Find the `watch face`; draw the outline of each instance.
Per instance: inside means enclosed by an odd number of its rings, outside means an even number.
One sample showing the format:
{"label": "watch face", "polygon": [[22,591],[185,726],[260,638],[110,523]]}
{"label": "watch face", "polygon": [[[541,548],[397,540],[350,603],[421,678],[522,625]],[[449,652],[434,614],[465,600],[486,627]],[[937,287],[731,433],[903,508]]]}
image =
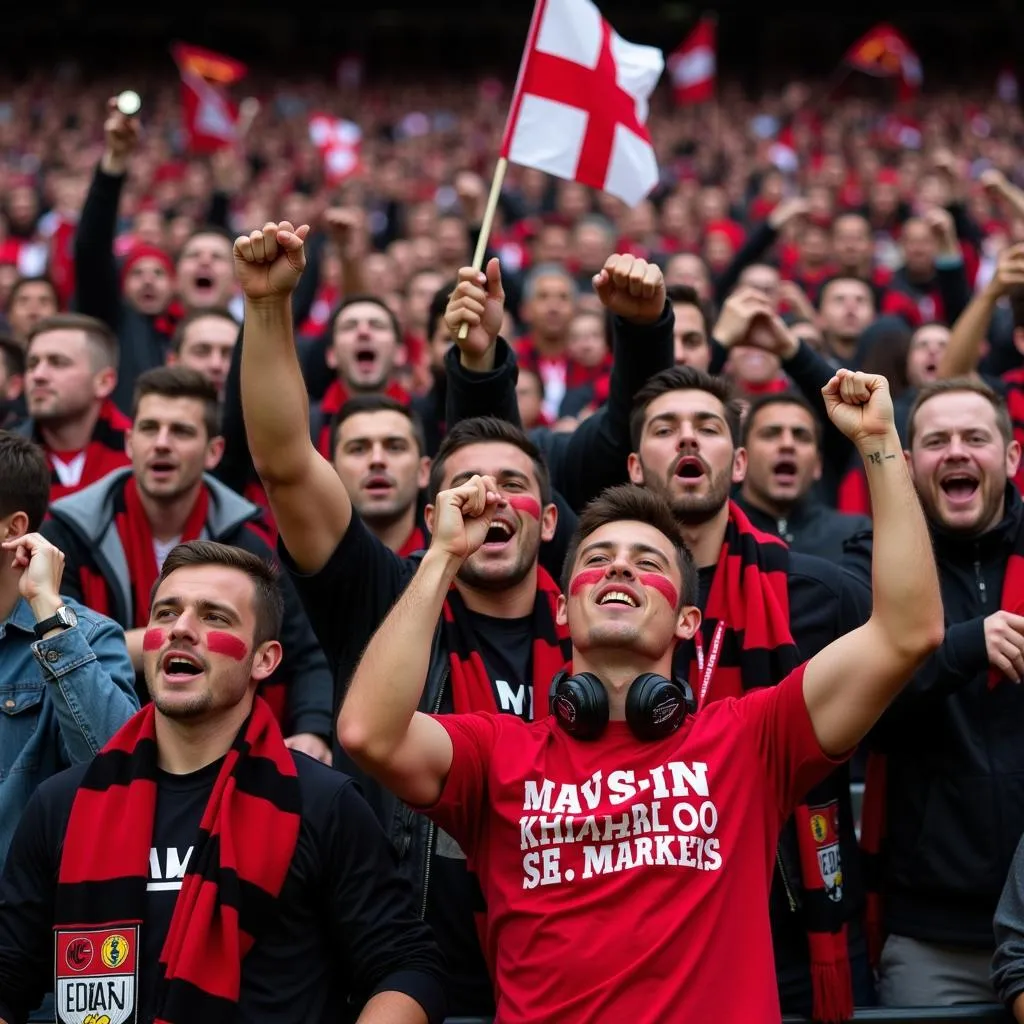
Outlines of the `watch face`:
{"label": "watch face", "polygon": [[77,613],[72,609],[66,606],[62,606],[56,613],[56,617],[64,624],[69,627],[75,627],[78,623]]}

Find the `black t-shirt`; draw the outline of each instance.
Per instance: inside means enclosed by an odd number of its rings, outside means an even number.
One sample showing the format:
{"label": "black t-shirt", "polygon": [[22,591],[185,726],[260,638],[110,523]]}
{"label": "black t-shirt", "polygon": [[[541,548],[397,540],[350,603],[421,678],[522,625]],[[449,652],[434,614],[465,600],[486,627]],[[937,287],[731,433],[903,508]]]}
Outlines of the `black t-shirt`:
{"label": "black t-shirt", "polygon": [[159,959],[188,864],[195,851],[195,844],[203,814],[222,762],[218,760],[198,771],[180,776],[158,770],[157,785],[157,802],[150,853],[146,892],[145,926],[142,930],[143,963],[155,964]]}
{"label": "black t-shirt", "polygon": [[[484,897],[477,878],[467,870],[465,856],[454,839],[435,827],[435,838],[429,874],[426,884],[426,921],[432,926],[447,963],[449,1012],[453,1015],[488,1015],[494,1012],[493,989],[481,948],[475,916],[485,910]],[[532,680],[532,617],[501,619],[469,611],[469,619],[494,690],[497,706],[504,711],[530,720],[533,688],[525,681]]]}
{"label": "black t-shirt", "polygon": [[[355,513],[346,534],[321,571],[310,575],[298,573],[283,544],[279,548],[282,562],[291,572],[306,611],[335,674],[337,707],[369,640],[414,575],[419,561],[400,557],[381,543]],[[450,1015],[457,1016],[488,1016],[494,1012],[493,989],[480,946],[474,914],[483,910],[483,896],[477,879],[467,871],[464,854],[450,837],[435,830],[422,907],[445,958],[449,977],[447,992]],[[470,612],[469,617],[500,709],[528,718],[532,699],[532,627],[531,618],[499,619]],[[387,828],[393,814],[376,782],[357,772],[369,802]],[[445,694],[439,711],[453,712],[450,691]],[[336,764],[350,765],[345,751],[335,748]]]}
{"label": "black t-shirt", "polygon": [[[296,752],[302,804],[302,819],[295,852],[274,909],[276,914],[243,962],[237,1024],[334,1024],[355,1019],[366,1001],[378,991],[402,991],[421,1003],[432,1021],[445,1017],[441,958],[427,928],[419,919],[409,887],[397,872],[394,852],[350,778]],[[81,764],[44,781],[27,804],[0,879],[0,1019],[20,1023],[54,982],[54,897],[63,840],[74,796],[87,766]],[[180,873],[217,773],[214,765],[194,774],[172,779],[162,775],[153,834],[157,863],[151,859],[142,927],[139,1022],[150,1020],[159,958],[177,891],[150,887],[179,880],[160,876]]]}

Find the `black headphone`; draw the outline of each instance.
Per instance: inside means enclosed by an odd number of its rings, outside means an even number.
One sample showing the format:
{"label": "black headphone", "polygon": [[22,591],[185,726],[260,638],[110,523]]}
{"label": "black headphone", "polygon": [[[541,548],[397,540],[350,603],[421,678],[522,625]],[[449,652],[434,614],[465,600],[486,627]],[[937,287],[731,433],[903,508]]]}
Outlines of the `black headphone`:
{"label": "black headphone", "polygon": [[[678,683],[653,673],[643,673],[631,683],[626,699],[626,721],[633,734],[642,741],[657,740],[676,732],[696,706],[688,683]],[[582,740],[595,740],[603,734],[609,719],[609,704],[606,690],[598,677],[586,671],[573,676],[562,670],[553,678],[549,699],[550,711],[562,729],[575,738]]]}

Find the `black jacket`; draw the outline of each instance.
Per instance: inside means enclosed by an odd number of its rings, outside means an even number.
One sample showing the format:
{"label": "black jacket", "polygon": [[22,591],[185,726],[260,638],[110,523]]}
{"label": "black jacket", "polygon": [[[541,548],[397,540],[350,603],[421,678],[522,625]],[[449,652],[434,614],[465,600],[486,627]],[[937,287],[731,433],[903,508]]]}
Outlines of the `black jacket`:
{"label": "black jacket", "polygon": [[[106,613],[126,629],[134,627],[132,588],[126,557],[114,522],[114,496],[132,470],[126,468],[107,475],[97,483],[53,504],[41,532],[66,555],[62,592],[87,605],[81,583],[83,571],[104,580],[107,599]],[[331,676],[323,653],[319,647],[290,580],[283,574],[281,580],[285,611],[280,639],[284,654],[278,671],[287,684],[286,735],[309,732],[328,741],[333,732],[331,713]],[[205,537],[242,548],[270,561],[274,552],[249,526],[260,515],[257,508],[208,475],[206,482],[210,498]]]}
{"label": "black jacket", "polygon": [[[978,538],[961,538],[932,527],[946,623],[945,639],[882,719],[871,740],[887,756],[886,837],[883,848],[885,920],[887,931],[928,941],[993,948],[992,918],[1019,840],[1024,831],[1024,689],[1005,680],[990,688],[983,620],[1001,608],[1006,564],[1024,520],[1024,505],[1015,487],[1007,486],[1006,515],[996,527]],[[846,563],[854,572],[871,573],[867,543],[848,552]]]}
{"label": "black jacket", "polygon": [[841,561],[844,544],[849,538],[871,528],[871,520],[866,516],[846,514],[829,507],[809,496],[794,507],[787,518],[776,518],[739,496],[736,500],[741,505],[755,527],[764,532],[779,536],[794,551],[824,559],[837,564]]}

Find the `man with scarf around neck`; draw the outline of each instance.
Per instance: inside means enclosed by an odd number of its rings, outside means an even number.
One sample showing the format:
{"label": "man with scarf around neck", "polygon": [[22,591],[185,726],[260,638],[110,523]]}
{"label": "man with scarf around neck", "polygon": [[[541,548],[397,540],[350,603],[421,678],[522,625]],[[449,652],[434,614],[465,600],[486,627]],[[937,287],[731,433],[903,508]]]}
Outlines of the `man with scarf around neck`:
{"label": "man with scarf around neck", "polygon": [[282,603],[274,569],[251,552],[198,540],[170,552],[154,590],[145,646],[145,677],[152,701],[121,728],[94,760],[54,776],[39,787],[22,816],[0,884],[0,1021],[18,1024],[54,981],[58,1024],[117,1021],[321,1024],[358,1019],[361,1024],[439,1024],[444,1016],[441,959],[395,866],[394,854],[352,779],[286,747],[276,721],[256,689],[280,664]]}
{"label": "man with scarf around neck", "polygon": [[102,322],[80,314],[59,314],[38,322],[29,334],[26,352],[25,397],[29,418],[12,429],[40,443],[46,453],[52,471],[51,502],[88,486],[128,461],[124,451],[124,435],[130,421],[117,409],[110,397],[118,378],[119,345],[112,331]]}
{"label": "man with scarf around neck", "polygon": [[[126,446],[132,466],[113,472],[82,492],[53,504],[42,533],[67,555],[66,586],[70,595],[114,619],[126,630],[127,647],[137,670],[141,672],[150,593],[166,554],[180,541],[209,538],[240,547],[270,561],[274,554],[257,529],[258,509],[211,477],[223,449],[215,387],[197,371],[183,367],[164,367],[145,372],[136,383],[133,415]],[[331,674],[290,580],[280,580],[286,606],[282,638],[284,653],[281,669],[261,685],[261,691],[286,730],[288,745],[329,763]]]}
{"label": "man with scarf around neck", "polygon": [[[236,240],[236,269],[246,297],[246,325],[241,356],[242,395],[251,450],[280,530],[281,552],[335,674],[335,708],[339,704],[365,646],[411,578],[422,555],[401,558],[368,530],[333,467],[317,450],[305,429],[307,398],[292,338],[289,298],[302,271],[304,230],[270,223],[263,230]],[[426,527],[433,523],[432,503],[439,492],[482,472],[499,479],[505,496],[491,536],[443,598],[444,611],[435,617],[435,643],[429,672],[420,679],[420,699],[427,710],[503,712],[529,719],[545,704],[550,678],[568,659],[567,635],[555,622],[556,583],[537,561],[541,542],[554,536],[557,516],[547,470],[535,447],[520,430],[495,418],[463,421],[446,437],[432,465],[427,488]],[[449,1007],[453,1015],[490,1015],[495,1007],[473,913],[483,910],[479,889],[456,842],[368,779],[368,796],[401,856],[403,871],[416,887],[424,917],[434,928],[450,968]]]}
{"label": "man with scarf around neck", "polygon": [[[702,629],[677,647],[676,675],[690,681],[699,706],[780,682],[799,660],[809,658],[865,621],[870,608],[870,586],[821,559],[788,550],[778,537],[756,530],[729,494],[745,478],[747,454],[740,444],[740,414],[727,382],[689,367],[675,367],[657,374],[635,396],[632,423],[634,450],[627,465],[630,480],[667,498],[698,568]],[[771,895],[771,921],[782,1011],[828,1020],[849,1018],[855,1004],[872,1004],[875,996],[860,919],[864,897],[846,766],[840,767],[816,787],[782,831]],[[811,829],[819,817],[829,822],[827,830]]]}
{"label": "man with scarf around neck", "polygon": [[[367,648],[338,718],[339,740],[359,764],[458,840],[483,887],[487,908],[485,948],[494,974],[500,1023],[690,1020],[738,1024],[780,1022],[768,913],[768,893],[779,830],[804,794],[856,746],[942,636],[942,610],[927,529],[900,452],[885,378],[839,371],[825,390],[831,416],[867,459],[878,536],[871,616],[867,622],[792,669],[777,685],[730,693],[689,714],[683,689],[671,681],[676,648],[700,629],[697,575],[669,502],[654,491],[624,485],[608,490],[584,510],[566,562],[556,620],[571,633],[573,677],[553,680],[549,717],[529,722],[510,716],[467,714],[436,716],[418,711],[422,679],[431,658],[434,624],[449,586],[489,536],[503,505],[502,485],[492,477],[475,476],[436,496],[431,544],[413,580]],[[806,824],[824,841],[835,828],[824,809],[816,809]],[[737,984],[737,951],[742,951],[742,982]]]}
{"label": "man with scarf around neck", "polygon": [[[1024,693],[1019,684],[1024,677],[1024,505],[1012,481],[1022,456],[1004,400],[978,379],[956,378],[923,386],[911,410],[907,435],[909,466],[932,533],[947,628],[943,645],[928,659],[874,732],[867,770],[862,835],[872,891],[868,917],[879,958],[881,1002],[896,1006],[992,1002],[990,965],[995,946],[992,921],[1024,824]],[[871,553],[860,549],[860,570],[866,572]]]}

